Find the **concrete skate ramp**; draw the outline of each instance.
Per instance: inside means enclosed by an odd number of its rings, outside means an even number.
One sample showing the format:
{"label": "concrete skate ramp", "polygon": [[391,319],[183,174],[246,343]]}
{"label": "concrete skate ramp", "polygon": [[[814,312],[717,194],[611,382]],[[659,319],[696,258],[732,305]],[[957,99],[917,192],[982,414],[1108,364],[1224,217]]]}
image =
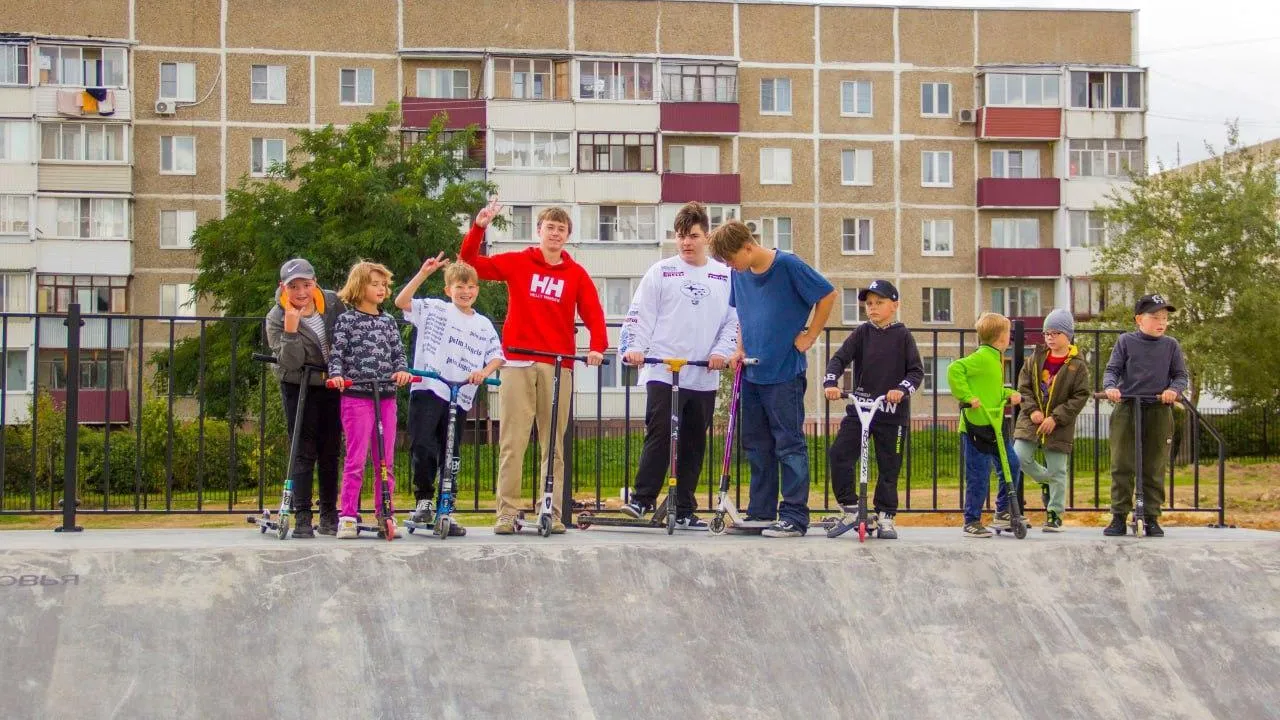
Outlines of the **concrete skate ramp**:
{"label": "concrete skate ramp", "polygon": [[1060,538],[961,540],[959,529],[905,529],[902,541],[857,543],[855,538],[779,540],[589,530],[555,538],[498,538],[475,532],[463,539],[405,538],[399,541],[278,541],[248,531],[89,532],[71,537],[42,533],[0,533],[0,668],[5,718],[539,718],[809,718],[1259,718],[1280,717],[1280,541],[1275,534],[1238,530],[1172,529],[1165,539],[1103,541],[1097,530],[1074,530]]}

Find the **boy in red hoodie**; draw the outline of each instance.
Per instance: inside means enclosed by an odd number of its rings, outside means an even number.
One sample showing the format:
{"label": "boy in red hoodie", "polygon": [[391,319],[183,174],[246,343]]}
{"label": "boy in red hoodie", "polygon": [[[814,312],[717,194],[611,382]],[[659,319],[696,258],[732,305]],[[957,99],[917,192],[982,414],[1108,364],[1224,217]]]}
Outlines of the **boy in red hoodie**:
{"label": "boy in red hoodie", "polygon": [[[536,422],[542,455],[542,477],[546,472],[547,452],[553,442],[560,448],[569,423],[573,361],[563,363],[556,437],[549,437],[554,367],[550,359],[511,352],[511,347],[568,355],[575,354],[575,310],[587,327],[590,335],[588,365],[600,366],[608,340],[603,311],[595,285],[587,271],[562,250],[572,231],[572,222],[566,210],[556,207],[544,209],[537,218],[538,247],[483,257],[479,250],[487,227],[502,207],[495,198],[477,216],[460,249],[460,259],[476,268],[481,279],[508,283],[508,312],[501,331],[505,360],[500,391],[500,422],[501,426],[496,534],[513,534],[516,511],[521,507],[521,469],[532,423]],[[555,477],[553,534],[565,532],[561,503],[564,477],[563,452],[555,454]]]}

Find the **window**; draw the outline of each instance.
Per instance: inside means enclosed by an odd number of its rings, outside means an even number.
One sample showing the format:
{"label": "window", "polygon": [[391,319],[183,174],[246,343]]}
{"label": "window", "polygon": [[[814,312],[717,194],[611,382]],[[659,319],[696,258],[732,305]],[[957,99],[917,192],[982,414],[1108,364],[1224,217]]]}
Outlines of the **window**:
{"label": "window", "polygon": [[858,80],[856,81],[841,81],[841,116],[872,116],[872,83],[868,80]]}
{"label": "window", "polygon": [[252,65],[251,70],[251,90],[250,101],[256,103],[273,103],[282,104],[286,102],[286,70],[285,66],[265,65]]}
{"label": "window", "polygon": [[25,46],[13,45],[0,45],[0,84],[6,84],[29,85],[29,48]]}
{"label": "window", "polygon": [[951,298],[952,292],[950,288],[936,288],[924,287],[922,291],[922,321],[926,323],[951,323]]}
{"label": "window", "polygon": [[418,97],[428,98],[467,99],[471,97],[470,78],[470,71],[465,69],[420,68],[416,72],[416,93]]}
{"label": "window", "polygon": [[1097,177],[1124,178],[1144,174],[1144,144],[1142,140],[1092,139],[1088,140],[1070,140],[1068,147],[1069,171],[1071,177]]}
{"label": "window", "polygon": [[1059,88],[1060,80],[1059,75],[991,73],[983,77],[986,93],[986,106],[1024,106],[1061,107]]}
{"label": "window", "polygon": [[696,146],[668,145],[669,155],[666,171],[677,173],[702,174],[719,174],[719,148],[715,146]]}
{"label": "window", "polygon": [[286,152],[284,139],[277,139],[251,138],[251,156],[250,175],[260,177],[267,176],[274,164],[284,164]]}
{"label": "window", "polygon": [[18,195],[0,195],[0,234],[15,234],[28,235],[30,231],[30,200],[28,196]]}
{"label": "window", "polygon": [[38,50],[37,64],[40,85],[60,85],[86,87],[123,87],[125,78],[125,52],[123,48],[56,46],[41,46]]}
{"label": "window", "polygon": [[791,115],[791,87],[789,78],[761,78],[760,83],[760,114],[766,114]]}
{"label": "window", "polygon": [[495,97],[515,99],[555,99],[557,96],[555,92],[556,86],[553,82],[553,62],[549,60],[506,58],[499,58],[494,61],[495,85]]}
{"label": "window", "polygon": [[72,302],[79,302],[84,314],[127,313],[127,276],[51,275],[37,275],[37,312],[44,313],[50,312],[65,313]]}
{"label": "window", "polygon": [[842,288],[842,324],[847,325],[855,325],[864,321],[863,311],[863,307],[861,303],[858,299],[859,288]]}
{"label": "window", "polygon": [[127,238],[127,200],[120,198],[56,198],[56,238],[122,240]]}
{"label": "window", "polygon": [[558,169],[567,170],[571,168],[570,144],[570,133],[514,131],[495,131],[493,135],[494,139],[494,167],[508,169]]}
{"label": "window", "polygon": [[29,121],[0,121],[0,161],[19,162],[28,162],[31,158],[29,147],[30,147],[31,127]]}
{"label": "window", "polygon": [[738,219],[739,213],[738,207],[732,206],[708,205],[707,207],[710,224],[709,231],[713,230],[728,221]]}
{"label": "window", "polygon": [[953,359],[948,357],[924,357],[922,361],[924,374],[921,386],[921,392],[934,392],[934,386],[935,368],[938,392],[949,393],[950,389],[947,374]]}
{"label": "window", "polygon": [[640,282],[640,278],[605,278],[600,281],[601,285],[602,304],[608,317],[626,317],[632,300]]}
{"label": "window", "polygon": [[792,218],[788,217],[761,217],[759,231],[762,243],[767,247],[771,247],[788,252],[793,252]]}
{"label": "window", "polygon": [[950,83],[921,83],[921,115],[932,117],[951,117],[951,87]]}
{"label": "window", "polygon": [[640,242],[657,242],[656,224],[657,208],[653,206],[585,205],[581,209],[582,239],[605,242],[619,241]]}
{"label": "window", "polygon": [[1109,285],[1090,278],[1075,277],[1069,279],[1073,313],[1078,318],[1089,318],[1099,315],[1114,303],[1123,306],[1130,306],[1134,299],[1132,291],[1120,284]]}
{"label": "window", "polygon": [[[120,351],[82,350],[79,363],[80,375],[78,386],[82,389],[106,390],[109,374],[111,390],[120,390],[125,388],[124,353]],[[65,352],[59,355],[40,360],[40,385],[53,390],[63,390],[67,388],[66,356]]]}
{"label": "window", "polygon": [[922,221],[922,254],[928,256],[953,256],[953,221],[949,219],[932,219]]}
{"label": "window", "polygon": [[873,243],[872,220],[868,218],[844,218],[842,222],[842,254],[873,254]]}
{"label": "window", "polygon": [[619,358],[616,352],[604,352],[605,362],[601,366],[594,368],[586,368],[574,373],[575,388],[578,392],[593,393],[601,389],[616,389],[622,387],[622,380],[620,376],[630,382],[634,382],[636,377],[636,370],[628,367],[619,362]]}
{"label": "window", "polygon": [[873,184],[873,160],[872,149],[859,149],[842,151],[842,170],[841,181],[843,185],[849,185],[868,186]]}
{"label": "window", "polygon": [[194,317],[196,313],[196,304],[191,283],[178,283],[176,284],[162,284],[160,288],[159,315],[167,317]]}
{"label": "window", "polygon": [[28,293],[29,288],[28,275],[24,273],[0,272],[0,312],[13,313],[23,313],[29,311]]}
{"label": "window", "polygon": [[662,69],[662,100],[670,102],[737,102],[737,72],[733,66],[719,65],[673,65],[663,64]]}
{"label": "window", "polygon": [[192,247],[192,237],[197,223],[195,211],[183,210],[162,210],[160,218],[160,248],[165,249],[188,249]]}
{"label": "window", "polygon": [[656,135],[649,133],[580,133],[578,135],[578,171],[585,172],[653,172],[656,168]]}
{"label": "window", "polygon": [[372,68],[342,68],[340,72],[340,104],[349,105],[372,105],[374,93],[374,72]]}
{"label": "window", "polygon": [[511,206],[511,236],[513,240],[532,240],[535,234],[534,221],[535,215],[531,206]]}
{"label": "window", "polygon": [[609,100],[653,100],[653,65],[648,62],[579,61],[579,98],[584,99]]}
{"label": "window", "polygon": [[1035,150],[993,150],[991,155],[992,177],[997,178],[1040,178],[1039,159],[1039,152]]}
{"label": "window", "polygon": [[1107,245],[1111,239],[1123,232],[1123,228],[1107,221],[1104,213],[1099,211],[1070,210],[1069,215],[1069,240],[1071,248],[1082,248],[1101,247]]}
{"label": "window", "polygon": [[42,125],[41,158],[47,160],[104,162],[123,162],[128,158],[125,149],[126,126],[122,124],[94,123],[47,123]]}
{"label": "window", "polygon": [[5,354],[5,390],[22,392],[28,390],[28,349],[8,350]]}
{"label": "window", "polygon": [[788,185],[792,183],[791,148],[761,148],[760,153],[760,170],[761,184],[779,184]]}
{"label": "window", "polygon": [[951,187],[953,182],[952,177],[952,153],[948,151],[923,151],[922,156],[922,187]]}
{"label": "window", "polygon": [[1040,235],[1039,220],[1035,218],[993,218],[991,222],[991,242],[993,248],[1038,248],[1040,244]]}
{"label": "window", "polygon": [[168,174],[196,174],[195,140],[194,136],[161,136],[161,151],[160,172]]}
{"label": "window", "polygon": [[993,311],[1009,317],[1041,317],[1041,291],[1037,287],[1014,287],[997,287],[992,289],[991,298],[991,307]]}
{"label": "window", "polygon": [[169,62],[160,64],[160,85],[159,98],[184,102],[195,102],[196,68],[194,63],[179,63]]}
{"label": "window", "polygon": [[1074,108],[1107,110],[1140,109],[1144,106],[1142,92],[1143,72],[1111,72],[1071,71],[1070,76],[1071,89],[1070,106]]}

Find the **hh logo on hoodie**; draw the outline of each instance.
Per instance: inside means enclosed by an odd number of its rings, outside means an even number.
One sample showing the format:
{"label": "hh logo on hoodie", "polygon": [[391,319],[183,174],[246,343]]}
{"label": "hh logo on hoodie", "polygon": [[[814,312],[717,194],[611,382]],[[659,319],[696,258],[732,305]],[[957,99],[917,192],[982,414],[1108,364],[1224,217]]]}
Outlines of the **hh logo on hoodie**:
{"label": "hh logo on hoodie", "polygon": [[564,290],[564,279],[555,279],[549,276],[543,276],[536,273],[532,275],[530,289],[531,296],[537,297],[548,300],[560,301]]}

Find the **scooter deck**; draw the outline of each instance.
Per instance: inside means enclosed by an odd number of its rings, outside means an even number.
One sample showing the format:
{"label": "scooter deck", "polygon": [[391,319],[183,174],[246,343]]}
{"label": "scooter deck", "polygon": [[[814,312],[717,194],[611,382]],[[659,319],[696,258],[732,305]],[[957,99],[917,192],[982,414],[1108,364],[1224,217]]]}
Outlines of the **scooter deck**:
{"label": "scooter deck", "polygon": [[[246,517],[247,524],[253,524],[270,531],[274,531],[279,529],[279,524],[278,519],[281,515],[277,512],[269,511],[264,511],[267,515],[255,515]],[[295,518],[297,514],[291,513],[289,518]],[[319,527],[313,524],[313,528]]]}

